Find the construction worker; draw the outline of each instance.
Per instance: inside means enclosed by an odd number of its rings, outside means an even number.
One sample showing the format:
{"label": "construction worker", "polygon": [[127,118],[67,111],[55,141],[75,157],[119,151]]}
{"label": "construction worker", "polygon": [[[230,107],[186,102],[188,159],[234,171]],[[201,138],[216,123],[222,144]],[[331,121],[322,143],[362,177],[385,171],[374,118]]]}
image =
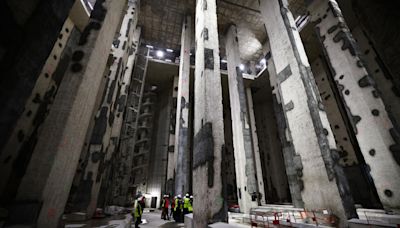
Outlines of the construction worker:
{"label": "construction worker", "polygon": [[163,197],[161,203],[161,211],[162,211],[161,215],[161,219],[164,219],[165,221],[165,216],[164,209],[166,201],[166,199],[165,201],[166,195],[163,195]]}
{"label": "construction worker", "polygon": [[183,202],[183,215],[185,215],[189,213],[190,200],[189,196],[190,198],[189,194],[186,194],[184,199]]}
{"label": "construction worker", "polygon": [[189,213],[193,213],[193,197],[194,196],[190,195],[189,206]]}
{"label": "construction worker", "polygon": [[137,200],[135,200],[133,212],[134,217],[135,221],[135,228],[139,228],[139,224],[141,224],[142,220],[141,222],[141,217],[143,212],[143,208],[142,207],[139,198],[140,200],[140,196]]}
{"label": "construction worker", "polygon": [[165,220],[168,219],[169,221],[169,215],[168,211],[169,205],[169,199],[167,195],[164,195],[163,198],[161,208],[162,206],[162,211],[161,218]]}
{"label": "construction worker", "polygon": [[182,202],[181,195],[177,195],[176,199],[175,200],[175,205],[174,210],[175,214],[174,219],[176,222],[181,222],[182,220],[182,211],[183,207]]}

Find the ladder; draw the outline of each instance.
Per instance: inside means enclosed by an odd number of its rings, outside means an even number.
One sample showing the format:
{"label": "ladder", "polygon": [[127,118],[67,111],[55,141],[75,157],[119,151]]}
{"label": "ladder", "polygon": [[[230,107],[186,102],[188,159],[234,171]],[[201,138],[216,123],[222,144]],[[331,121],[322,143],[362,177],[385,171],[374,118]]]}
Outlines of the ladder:
{"label": "ladder", "polygon": [[124,161],[124,170],[123,179],[120,187],[122,191],[119,193],[124,197],[128,197],[128,193],[129,187],[133,181],[133,175],[132,171],[134,152],[134,145],[136,144],[139,118],[144,90],[145,84],[146,75],[148,63],[149,49],[146,47],[139,47],[134,68],[128,96],[125,117],[123,125],[123,129],[121,137],[120,152]]}

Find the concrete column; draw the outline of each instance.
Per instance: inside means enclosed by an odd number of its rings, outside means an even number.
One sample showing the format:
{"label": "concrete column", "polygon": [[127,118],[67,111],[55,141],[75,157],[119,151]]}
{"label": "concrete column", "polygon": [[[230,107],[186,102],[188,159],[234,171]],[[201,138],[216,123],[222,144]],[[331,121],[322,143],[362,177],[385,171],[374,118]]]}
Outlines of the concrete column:
{"label": "concrete column", "polygon": [[233,146],[234,150],[236,176],[238,199],[241,212],[249,213],[251,208],[258,206],[257,198],[258,188],[256,178],[256,174],[252,141],[248,110],[246,100],[246,92],[244,86],[242,73],[239,67],[241,63],[239,51],[237,32],[236,26],[232,25],[229,29],[226,35],[226,43],[225,45],[227,57],[228,81],[232,123]]}
{"label": "concrete column", "polygon": [[246,88],[247,101],[249,116],[250,127],[251,129],[252,142],[254,153],[254,159],[256,174],[256,178],[258,189],[258,193],[260,193],[261,197],[262,198],[258,198],[258,202],[262,205],[266,203],[265,197],[266,198],[264,187],[263,175],[261,161],[259,146],[258,141],[258,137],[256,125],[256,121],[255,117],[253,101],[252,92],[250,87]]}
{"label": "concrete column", "polygon": [[[297,161],[298,157],[295,152],[293,143],[290,140],[290,136],[285,133],[289,132],[288,123],[287,119],[284,112],[283,107],[280,89],[278,85],[277,76],[273,59],[272,58],[268,60],[268,70],[270,78],[270,83],[272,91],[272,103],[276,120],[276,125],[278,134],[281,142],[282,148],[283,157],[289,186],[290,194],[292,202],[295,207],[304,207],[304,203],[301,194],[301,190],[304,186],[301,176],[297,174],[297,170],[301,171],[302,165],[295,166],[295,161]],[[266,172],[271,169],[271,172],[278,171],[279,173],[279,169],[274,162],[279,161],[278,157],[275,153],[272,160],[273,165],[266,167]],[[265,191],[271,192],[271,187]],[[279,149],[276,146],[272,149]],[[271,177],[272,182],[274,181]]]}
{"label": "concrete column", "polygon": [[177,156],[175,167],[176,172],[175,175],[175,194],[184,194],[188,192],[190,188],[190,162],[189,145],[190,141],[189,136],[189,111],[190,105],[189,101],[190,77],[190,53],[192,38],[192,25],[191,18],[189,15],[185,20],[182,27],[181,48],[179,76],[178,89],[177,102],[175,140],[175,153]]}
{"label": "concrete column", "polygon": [[196,6],[196,23],[195,27],[196,47],[194,110],[194,135],[193,168],[194,212],[194,227],[206,227],[208,223],[227,220],[227,214],[223,179],[221,175],[223,170],[224,140],[222,92],[220,69],[219,44],[218,37],[216,5],[216,0],[198,0]]}
{"label": "concrete column", "polygon": [[[6,189],[8,182],[16,171],[16,166],[15,162],[21,153],[27,153],[27,149],[33,138],[36,138],[41,131],[40,126],[46,118],[45,112],[50,108],[55,95],[60,84],[63,74],[59,74],[60,69],[65,65],[66,54],[67,56],[70,52],[70,48],[66,46],[73,42],[69,41],[72,34],[74,34],[72,38],[79,37],[79,33],[74,27],[74,25],[70,18],[67,18],[58,36],[59,37],[58,42],[55,43],[38,77],[35,85],[24,107],[24,112],[16,123],[11,135],[0,154],[0,160],[2,164],[0,167],[0,196],[2,193],[6,194]],[[5,194],[3,197],[8,197]],[[64,61],[60,62],[62,58]],[[70,32],[65,32],[67,30]]]}
{"label": "concrete column", "polygon": [[[120,159],[119,154],[117,155],[119,143],[121,139],[124,114],[126,107],[129,94],[128,93],[132,78],[132,74],[136,55],[138,49],[139,41],[141,33],[141,28],[137,27],[134,31],[132,39],[132,44],[127,62],[126,69],[124,73],[122,84],[119,90],[118,107],[115,117],[111,132],[110,141],[106,154],[109,156],[106,160],[110,160],[107,165],[107,173],[109,173],[108,177],[105,177],[109,183],[106,183],[107,187],[107,192],[105,198],[106,198],[105,202],[110,202],[113,198],[113,191],[116,180],[115,176],[112,176],[113,173],[117,172],[117,168],[114,169],[114,165]],[[104,182],[102,185],[104,186]]]}
{"label": "concrete column", "polygon": [[294,164],[298,178],[301,195],[305,208],[312,209],[328,209],[340,218],[341,227],[346,224],[347,218],[356,217],[354,206],[347,180],[341,167],[338,163],[339,156],[336,147],[333,135],[312,74],[310,68],[307,57],[292,15],[288,8],[287,0],[267,0],[260,2],[260,9],[268,33],[273,60],[277,77],[277,87],[280,93],[281,102],[287,126],[285,134],[289,143],[293,144]]}
{"label": "concrete column", "polygon": [[111,141],[111,135],[115,121],[116,116],[119,111],[119,120],[117,128],[121,129],[121,121],[125,105],[126,98],[120,96],[121,89],[123,84],[124,76],[130,51],[133,48],[132,52],[137,49],[132,46],[133,29],[136,27],[137,20],[135,20],[137,12],[136,3],[129,6],[123,18],[118,38],[113,42],[116,44],[112,49],[112,55],[114,59],[114,63],[110,66],[107,83],[103,98],[102,103],[98,110],[92,135],[89,147],[89,159],[82,182],[89,184],[91,188],[83,187],[90,192],[83,191],[79,193],[87,196],[89,200],[86,210],[88,217],[92,217],[97,206],[97,202],[101,184],[105,169],[109,162],[114,151],[109,150]]}
{"label": "concrete column", "polygon": [[[28,100],[33,92],[39,92],[33,90],[40,77],[44,77],[40,73],[49,57],[55,60],[61,57],[58,55],[54,55],[52,48],[60,42],[63,43],[63,38],[75,30],[72,26],[66,27],[62,27],[71,12],[71,8],[75,1],[71,0],[59,1],[46,0],[42,1],[32,2],[27,3],[18,1],[12,1],[6,3],[13,12],[19,12],[17,17],[10,16],[7,19],[8,26],[15,27],[16,31],[21,31],[16,33],[6,30],[1,35],[3,40],[8,40],[6,46],[2,46],[1,51],[2,61],[7,59],[7,65],[2,70],[2,81],[0,84],[0,152],[2,155],[8,140],[12,140],[13,130],[21,123],[17,123],[20,118],[27,117],[32,120],[32,125],[40,125],[43,120],[45,115],[41,114],[36,117],[33,109],[31,113],[26,105],[30,103]],[[40,111],[45,113],[51,92],[47,93],[45,97],[41,97],[42,91],[37,94],[34,94],[36,103],[40,103]],[[36,140],[36,135],[22,147],[22,158],[24,161],[29,159],[32,153],[31,146]],[[18,138],[22,144],[22,139],[30,137],[29,132],[24,132],[28,129],[24,128],[19,130]],[[13,160],[15,155],[7,155],[4,161],[2,156],[1,166]],[[46,68],[47,77],[52,78],[53,68]],[[2,15],[6,16],[6,5],[2,5]],[[1,183],[4,181],[3,173],[1,169],[0,174]],[[17,168],[17,172],[23,169]],[[13,188],[11,191],[16,192]],[[56,84],[60,83],[56,80]],[[28,156],[24,157],[26,153]],[[19,177],[12,180],[19,179]]]}
{"label": "concrete column", "polygon": [[176,147],[176,120],[177,102],[179,78],[178,76],[175,76],[173,81],[172,100],[170,103],[170,107],[169,114],[170,118],[169,125],[169,133],[168,154],[167,177],[167,182],[166,191],[175,195],[176,195],[175,190],[175,174],[176,170],[175,169],[178,157],[176,151],[175,153]]}
{"label": "concrete column", "polygon": [[43,126],[43,132],[39,138],[25,176],[22,181],[17,196],[18,201],[34,201],[42,203],[37,223],[37,227],[56,227],[59,219],[64,209],[84,142],[86,133],[93,116],[101,85],[110,47],[124,7],[126,2],[106,0],[97,2],[88,25],[85,29],[73,55],[72,61],[56,96],[52,108],[46,121]]}
{"label": "concrete column", "polygon": [[351,122],[352,128],[355,134],[362,153],[366,162],[370,168],[370,174],[372,177],[379,196],[382,203],[385,208],[399,210],[400,206],[400,164],[399,156],[400,150],[400,138],[399,129],[393,123],[388,115],[379,93],[375,87],[375,83],[360,57],[359,49],[348,28],[336,0],[325,0],[316,2],[309,7],[313,21],[316,25],[316,31],[323,47],[324,53],[341,95],[342,100],[346,107],[347,114]]}
{"label": "concrete column", "polygon": [[392,120],[392,122],[400,123],[400,104],[399,100],[400,94],[396,94],[396,81],[392,72],[386,66],[383,59],[379,56],[373,44],[365,31],[364,32],[360,25],[352,29],[352,34],[355,40],[356,39],[359,46],[360,47],[361,59],[372,74],[371,76],[373,77],[376,83],[377,91],[379,91],[382,99],[384,103],[389,116]]}

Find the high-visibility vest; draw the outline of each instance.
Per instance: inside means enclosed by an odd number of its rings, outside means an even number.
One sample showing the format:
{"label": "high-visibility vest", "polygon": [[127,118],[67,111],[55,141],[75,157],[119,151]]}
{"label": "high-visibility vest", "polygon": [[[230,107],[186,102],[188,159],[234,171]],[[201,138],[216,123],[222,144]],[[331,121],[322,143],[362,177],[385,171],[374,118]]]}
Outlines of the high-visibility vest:
{"label": "high-visibility vest", "polygon": [[174,210],[175,212],[178,207],[179,205],[179,200],[177,197],[175,200],[175,205]]}
{"label": "high-visibility vest", "polygon": [[190,199],[189,202],[189,212],[193,212],[193,199]]}
{"label": "high-visibility vest", "polygon": [[181,198],[179,201],[179,207],[182,211],[183,207],[183,202]]}
{"label": "high-visibility vest", "polygon": [[186,209],[188,209],[190,204],[190,199],[188,198],[184,198],[184,203],[183,207]]}
{"label": "high-visibility vest", "polygon": [[164,208],[165,206],[166,200],[164,199],[163,198],[161,207]]}
{"label": "high-visibility vest", "polygon": [[193,212],[193,207],[190,201],[189,204],[188,210],[189,212]]}
{"label": "high-visibility vest", "polygon": [[141,217],[142,213],[142,209],[140,203],[137,202],[136,205],[134,213],[134,217],[137,218]]}

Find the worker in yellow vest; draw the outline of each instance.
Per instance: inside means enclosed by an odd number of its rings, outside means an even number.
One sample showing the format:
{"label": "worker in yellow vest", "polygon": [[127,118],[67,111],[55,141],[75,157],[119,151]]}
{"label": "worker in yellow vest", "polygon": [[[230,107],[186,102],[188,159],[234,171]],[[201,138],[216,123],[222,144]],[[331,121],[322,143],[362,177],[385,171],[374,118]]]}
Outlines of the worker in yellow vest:
{"label": "worker in yellow vest", "polygon": [[183,204],[181,195],[177,195],[175,199],[174,216],[174,220],[177,222],[183,222],[182,215]]}
{"label": "worker in yellow vest", "polygon": [[184,199],[183,206],[183,214],[185,215],[189,213],[190,200],[189,196],[190,198],[189,194],[186,194]]}
{"label": "worker in yellow vest", "polygon": [[143,212],[141,204],[140,205],[138,198],[136,201],[135,199],[134,207],[134,211],[133,215],[134,213],[135,224],[135,228],[139,228],[139,224],[141,223],[141,217]]}

